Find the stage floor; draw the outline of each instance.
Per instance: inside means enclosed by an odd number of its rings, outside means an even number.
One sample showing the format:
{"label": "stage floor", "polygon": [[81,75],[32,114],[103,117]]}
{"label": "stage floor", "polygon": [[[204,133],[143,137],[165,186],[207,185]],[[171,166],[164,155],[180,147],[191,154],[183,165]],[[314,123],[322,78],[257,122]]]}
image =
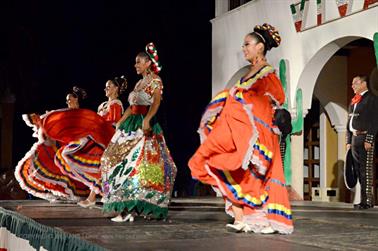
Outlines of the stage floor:
{"label": "stage floor", "polygon": [[42,224],[54,227],[77,236],[90,242],[95,243],[109,250],[248,250],[291,250],[295,251],[330,250],[378,250],[378,209],[360,210],[354,210],[350,204],[338,203],[304,202],[293,202],[293,210],[295,229],[293,235],[265,235],[240,233],[240,234],[226,232],[225,224],[233,220],[225,214],[222,201],[217,198],[201,198],[199,199],[175,199],[171,204],[168,221],[146,220],[142,218],[136,218],[134,222],[116,223],[109,220],[112,214],[103,214],[100,207],[93,209],[84,209],[72,204],[53,204],[40,200],[18,201],[0,201],[0,207],[17,212],[33,219]]}

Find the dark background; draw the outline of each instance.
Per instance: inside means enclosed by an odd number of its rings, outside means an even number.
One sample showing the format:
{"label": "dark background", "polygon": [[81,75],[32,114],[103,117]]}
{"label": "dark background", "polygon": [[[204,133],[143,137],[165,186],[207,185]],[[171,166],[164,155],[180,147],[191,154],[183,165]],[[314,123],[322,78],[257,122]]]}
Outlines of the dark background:
{"label": "dark background", "polygon": [[211,97],[211,20],[214,16],[215,6],[213,0],[201,0],[179,1],[170,0],[150,1],[104,1],[97,0],[87,1],[16,1],[2,2],[0,6],[0,86],[3,98],[8,88],[16,97],[15,109],[13,159],[14,165],[25,155],[36,139],[31,137],[33,131],[22,122],[21,114],[33,112],[43,113],[48,110],[66,107],[65,98],[67,92],[74,84],[86,89],[89,96],[84,106],[97,111],[98,105],[107,99],[103,91],[106,81],[117,76],[125,75],[129,83],[128,92],[122,98],[125,109],[128,105],[126,97],[139,78],[135,72],[134,65],[136,53],[144,50],[146,44],[151,41],[155,43],[163,69],[160,75],[164,85],[163,103],[159,111],[159,118],[164,130],[167,143],[178,169],[178,173],[175,186],[179,196],[193,195],[193,183],[186,163],[199,145],[199,138],[196,132],[201,114]]}

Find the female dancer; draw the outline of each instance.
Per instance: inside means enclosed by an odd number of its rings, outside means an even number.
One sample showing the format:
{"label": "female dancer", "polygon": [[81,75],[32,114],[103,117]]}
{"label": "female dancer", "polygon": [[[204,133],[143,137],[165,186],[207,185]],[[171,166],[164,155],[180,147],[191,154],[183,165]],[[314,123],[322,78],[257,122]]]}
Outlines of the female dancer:
{"label": "female dancer", "polygon": [[80,108],[80,101],[81,101],[87,98],[87,94],[85,90],[80,88],[76,86],[75,85],[72,89],[72,91],[68,92],[67,96],[66,97],[66,103],[68,107],[69,108],[73,109],[77,109]]}
{"label": "female dancer", "polygon": [[143,77],[137,84],[129,96],[130,105],[117,125],[117,130],[105,152],[101,160],[102,175],[104,195],[103,200],[104,204],[103,211],[115,211],[121,213],[111,220],[119,222],[130,220],[134,221],[131,212],[147,215],[151,214],[158,218],[167,216],[169,203],[176,174],[176,168],[165,142],[162,130],[155,117],[160,104],[163,87],[162,82],[158,74],[161,69],[156,49],[153,43],[146,45],[146,51],[139,53],[136,57],[135,71]]}
{"label": "female dancer", "polygon": [[[86,98],[86,93],[82,88],[75,87],[66,95],[66,102],[69,108],[48,112],[43,115],[33,114],[23,115],[23,118],[28,126],[32,127],[34,131],[33,136],[38,138],[38,141],[18,164],[15,171],[15,176],[22,188],[32,195],[52,202],[57,200],[78,201],[80,198],[89,194],[89,189],[81,182],[71,178],[63,172],[55,162],[55,158],[58,151],[66,146],[68,139],[72,137],[70,134],[79,130],[75,130],[79,123],[85,121],[85,117],[79,117],[85,113],[91,114],[95,122],[101,121],[98,129],[88,129],[87,133],[95,135],[98,134],[98,130],[104,129],[105,134],[111,135],[112,131],[107,126],[101,125],[102,118],[98,116],[93,116],[93,112],[80,112],[79,105],[82,100]],[[74,123],[74,127],[64,128],[67,124],[63,120],[70,117]],[[60,132],[55,129],[51,130],[57,123],[62,130]],[[58,131],[60,134],[56,135]]]}
{"label": "female dancer", "polygon": [[106,97],[108,97],[108,101],[103,102],[98,108],[98,114],[103,117],[114,126],[115,126],[121,117],[123,113],[123,107],[122,103],[119,99],[119,96],[126,90],[127,86],[127,82],[126,77],[122,76],[119,78],[117,77],[112,80],[107,81],[104,89]]}
{"label": "female dancer", "polygon": [[[98,108],[98,114],[104,118],[108,123],[114,127],[121,117],[123,112],[123,107],[122,103],[119,99],[119,97],[124,91],[127,87],[127,79],[123,76],[119,78],[117,77],[112,80],[107,81],[104,89],[106,97],[108,97],[108,101],[103,102]],[[96,203],[96,194],[102,194],[101,189],[101,172],[99,168],[99,162],[96,162],[96,169],[92,169],[90,175],[89,173],[85,174],[86,172],[84,168],[80,168],[77,172],[71,172],[70,175],[74,178],[84,183],[89,185],[91,189],[89,196],[84,200],[79,202],[78,205],[85,208],[94,206]],[[91,184],[86,182],[88,177],[95,182]],[[103,154],[102,153],[104,149],[101,148],[99,153]],[[88,139],[82,139],[85,141],[81,144],[87,144],[84,142]]]}
{"label": "female dancer", "polygon": [[200,128],[202,143],[188,163],[193,177],[218,189],[225,199],[227,213],[234,217],[234,224],[228,224],[227,228],[231,231],[240,232],[272,233],[277,232],[287,235],[293,231],[292,216],[285,183],[280,153],[278,134],[279,130],[273,123],[275,108],[279,107],[285,100],[284,92],[280,82],[274,72],[273,67],[268,64],[265,55],[271,48],[279,46],[281,39],[275,28],[268,24],[262,24],[255,27],[253,32],[246,35],[242,46],[245,59],[251,63],[249,72],[243,77],[229,90],[223,91],[212,100],[202,118]]}

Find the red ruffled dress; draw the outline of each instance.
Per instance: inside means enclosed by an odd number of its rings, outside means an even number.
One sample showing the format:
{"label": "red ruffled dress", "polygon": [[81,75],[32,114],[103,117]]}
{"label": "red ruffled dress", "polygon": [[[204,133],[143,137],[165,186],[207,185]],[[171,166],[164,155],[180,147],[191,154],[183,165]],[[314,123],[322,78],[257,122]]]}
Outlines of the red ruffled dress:
{"label": "red ruffled dress", "polygon": [[114,99],[116,100],[107,101],[103,102],[98,108],[98,114],[104,118],[105,120],[109,122],[114,126],[120,119],[121,118],[124,111],[122,103],[119,99]]}
{"label": "red ruffled dress", "polygon": [[91,188],[100,194],[101,189],[100,176],[100,158],[105,148],[108,144],[114,132],[114,128],[103,118],[93,111],[85,109],[62,109],[47,113],[39,118],[37,123],[32,123],[24,117],[28,125],[33,127],[35,131],[34,136],[38,137],[38,141],[18,164],[15,171],[15,176],[23,189],[34,196],[45,199],[50,200],[58,199],[77,200],[88,195]]}

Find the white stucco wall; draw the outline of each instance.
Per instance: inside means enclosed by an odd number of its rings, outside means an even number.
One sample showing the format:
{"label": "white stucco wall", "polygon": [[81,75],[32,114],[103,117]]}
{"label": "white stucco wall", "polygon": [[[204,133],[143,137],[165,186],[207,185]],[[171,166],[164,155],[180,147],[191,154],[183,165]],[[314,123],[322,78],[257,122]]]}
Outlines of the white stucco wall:
{"label": "white stucco wall", "polygon": [[272,49],[267,56],[269,63],[278,69],[280,59],[287,59],[289,63],[288,68],[288,88],[292,105],[295,98],[295,91],[299,86],[303,91],[303,110],[310,109],[314,86],[322,68],[337,50],[355,39],[363,37],[372,40],[374,33],[378,31],[378,7],[373,7],[367,10],[361,11],[364,0],[354,0],[352,7],[353,14],[333,21],[331,20],[339,17],[338,10],[334,0],[326,0],[325,17],[326,23],[320,26],[316,26],[316,0],[310,0],[307,18],[304,24],[304,31],[297,33],[295,29],[290,8],[291,0],[255,0],[217,17],[212,20],[212,89],[213,95],[225,87],[230,78],[241,68],[247,64],[242,55],[241,46],[244,36],[251,31],[256,24],[269,23],[278,29],[282,38],[281,47]]}
{"label": "white stucco wall", "polygon": [[346,89],[351,87],[347,82],[347,58],[344,56],[333,56],[325,65],[321,71],[317,79],[316,85],[314,90],[314,94],[319,100],[321,104],[325,109],[329,116],[330,120],[332,126],[339,126],[346,125],[348,115],[347,114],[347,96],[348,90]]}

